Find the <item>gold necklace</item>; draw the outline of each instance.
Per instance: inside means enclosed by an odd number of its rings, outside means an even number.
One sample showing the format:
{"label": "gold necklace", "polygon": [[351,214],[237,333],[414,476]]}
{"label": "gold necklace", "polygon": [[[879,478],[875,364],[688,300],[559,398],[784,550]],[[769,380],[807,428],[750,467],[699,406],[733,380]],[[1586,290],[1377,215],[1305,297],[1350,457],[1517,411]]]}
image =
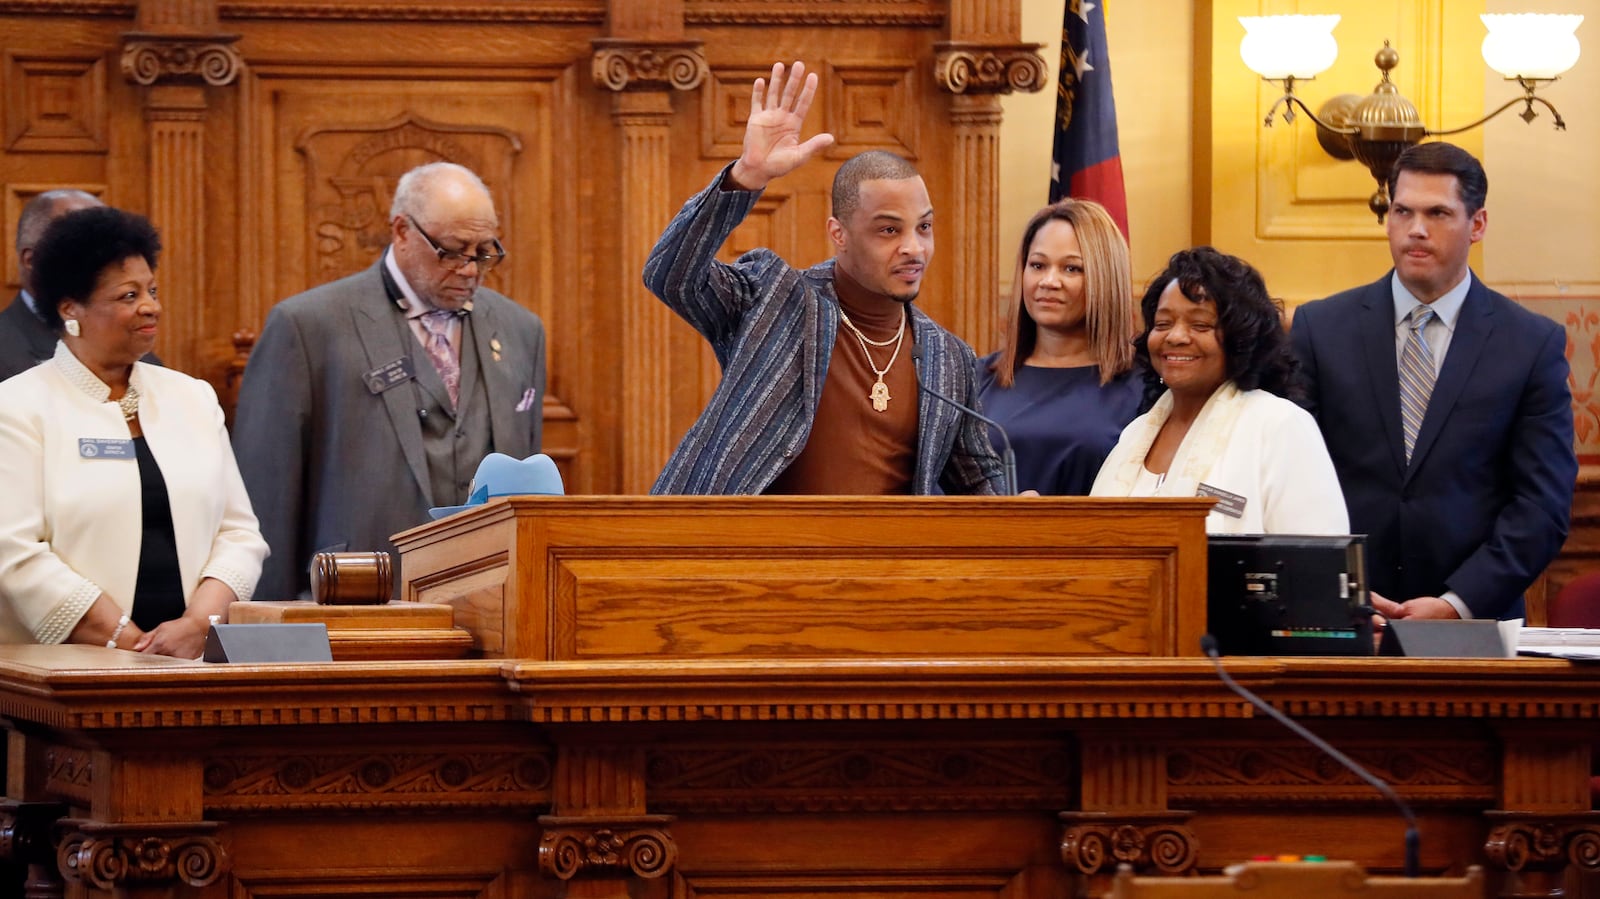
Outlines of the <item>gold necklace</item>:
{"label": "gold necklace", "polygon": [[132,421],[138,414],[140,395],[136,388],[130,383],[123,397],[117,401],[125,421]]}
{"label": "gold necklace", "polygon": [[[896,337],[882,342],[873,341],[867,338],[849,319],[841,307],[840,311],[841,319],[857,339],[876,378],[869,394],[869,399],[874,410],[879,413],[886,411],[891,397],[884,378],[897,359],[902,346],[906,328],[906,310],[902,305],[902,315]],[[894,346],[893,354],[883,369],[878,369],[871,355],[869,344],[880,347]]]}

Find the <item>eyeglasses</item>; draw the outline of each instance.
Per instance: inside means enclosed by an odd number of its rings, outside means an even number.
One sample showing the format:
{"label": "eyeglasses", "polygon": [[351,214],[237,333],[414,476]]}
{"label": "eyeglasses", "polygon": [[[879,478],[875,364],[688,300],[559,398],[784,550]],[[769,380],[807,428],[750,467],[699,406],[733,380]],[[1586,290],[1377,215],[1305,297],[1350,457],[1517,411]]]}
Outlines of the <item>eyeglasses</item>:
{"label": "eyeglasses", "polygon": [[506,252],[498,239],[493,240],[495,252],[476,255],[463,252],[444,249],[423,229],[413,216],[408,214],[407,218],[436,254],[440,263],[447,268],[458,271],[464,268],[471,263],[477,263],[480,273],[491,270],[506,257]]}

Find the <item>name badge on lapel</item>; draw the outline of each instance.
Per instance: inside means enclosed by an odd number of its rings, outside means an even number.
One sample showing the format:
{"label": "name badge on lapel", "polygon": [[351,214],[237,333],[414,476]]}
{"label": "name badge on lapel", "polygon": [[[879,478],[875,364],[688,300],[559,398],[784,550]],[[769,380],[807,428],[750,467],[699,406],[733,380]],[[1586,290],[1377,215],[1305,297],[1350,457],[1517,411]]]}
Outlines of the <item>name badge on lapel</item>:
{"label": "name badge on lapel", "polygon": [[1229,492],[1202,482],[1198,485],[1196,496],[1216,498],[1217,502],[1212,511],[1217,512],[1236,519],[1241,518],[1247,504],[1247,498],[1243,496]]}
{"label": "name badge on lapel", "polygon": [[132,439],[100,438],[78,438],[79,457],[86,459],[98,459],[121,460],[134,459],[136,456]]}
{"label": "name badge on lapel", "polygon": [[402,357],[365,373],[362,377],[367,388],[371,394],[378,395],[391,388],[414,378],[415,372],[412,360],[408,357]]}

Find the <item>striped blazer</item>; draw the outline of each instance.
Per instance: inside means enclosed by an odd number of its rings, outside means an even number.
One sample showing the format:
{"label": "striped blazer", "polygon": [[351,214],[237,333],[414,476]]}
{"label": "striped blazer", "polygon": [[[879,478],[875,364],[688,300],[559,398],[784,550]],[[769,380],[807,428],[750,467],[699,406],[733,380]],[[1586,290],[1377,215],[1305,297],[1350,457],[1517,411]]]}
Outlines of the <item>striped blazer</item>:
{"label": "striped blazer", "polygon": [[[768,249],[751,250],[731,265],[714,260],[717,250],[755,204],[761,192],[722,189],[723,172],[680,210],[652,251],[643,273],[646,286],[710,342],[724,377],[703,412],[678,446],[651,491],[656,494],[758,494],[766,490],[805,446],[823,388],[840,318],[832,259],[807,270],[794,269]],[[912,488],[916,494],[993,494],[1001,492],[1001,466],[982,424],[922,390],[919,394],[917,459]],[[973,349],[912,306],[910,310],[915,343],[922,348],[921,379],[932,388],[971,407],[976,404]]]}

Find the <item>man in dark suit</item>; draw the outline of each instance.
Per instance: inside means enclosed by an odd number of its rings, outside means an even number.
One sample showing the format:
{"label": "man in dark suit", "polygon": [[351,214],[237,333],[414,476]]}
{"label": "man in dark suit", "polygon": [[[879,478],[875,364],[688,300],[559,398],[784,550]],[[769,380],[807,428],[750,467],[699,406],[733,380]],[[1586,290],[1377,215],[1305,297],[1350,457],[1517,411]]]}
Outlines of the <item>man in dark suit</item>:
{"label": "man in dark suit", "polygon": [[233,443],[242,474],[271,552],[256,591],[257,599],[292,599],[309,588],[308,562],[316,551],[395,551],[389,536],[429,520],[428,508],[465,504],[476,465],[491,451],[522,458],[539,450],[545,382],[545,336],[538,316],[482,284],[484,274],[503,258],[498,218],[488,189],[472,171],[452,163],[432,163],[412,170],[399,179],[390,213],[391,245],[370,269],[284,300],[271,311],[242,379]]}
{"label": "man in dark suit", "polygon": [[1375,282],[1302,307],[1293,317],[1292,340],[1307,379],[1307,406],[1318,419],[1346,496],[1353,531],[1367,534],[1368,570],[1375,608],[1392,618],[1521,617],[1523,593],[1557,554],[1567,534],[1577,470],[1564,331],[1560,325],[1487,288],[1469,269],[1468,252],[1485,234],[1487,178],[1477,159],[1453,144],[1433,143],[1411,147],[1398,158],[1389,179],[1391,206],[1386,225],[1395,269]]}
{"label": "man in dark suit", "polygon": [[25,205],[19,217],[15,245],[20,271],[21,291],[0,314],[0,380],[4,380],[50,358],[54,353],[58,338],[35,311],[32,293],[32,262],[34,247],[50,223],[70,212],[103,204],[98,198],[83,191],[64,189],[44,192],[36,195]]}

